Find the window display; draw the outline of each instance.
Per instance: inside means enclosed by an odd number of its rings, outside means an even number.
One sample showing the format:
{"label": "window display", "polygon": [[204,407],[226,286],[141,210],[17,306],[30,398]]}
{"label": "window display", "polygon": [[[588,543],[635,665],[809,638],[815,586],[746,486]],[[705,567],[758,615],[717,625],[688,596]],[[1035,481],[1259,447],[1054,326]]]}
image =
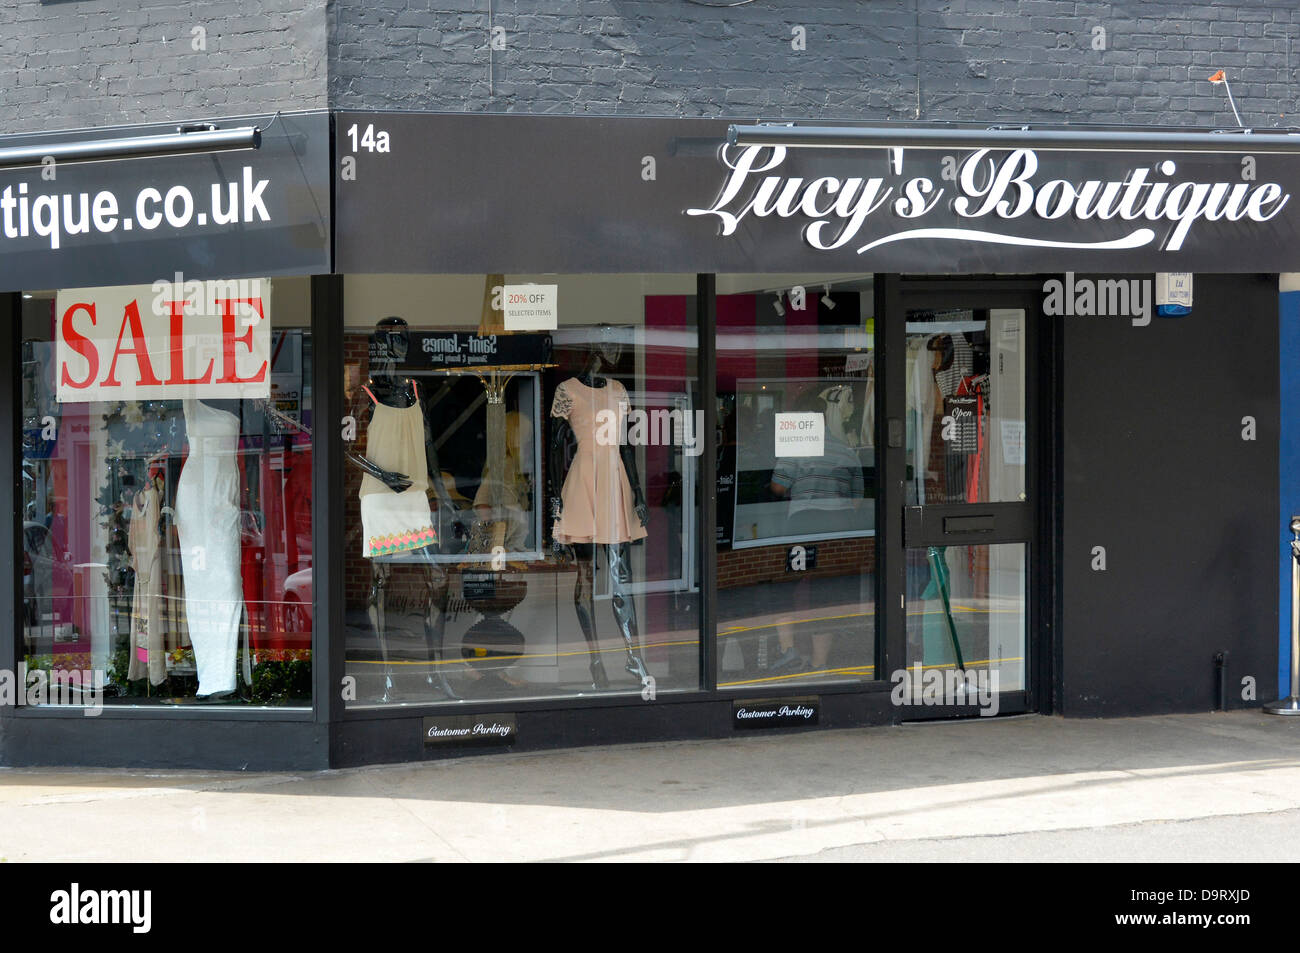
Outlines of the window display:
{"label": "window display", "polygon": [[[698,689],[699,644],[695,462],[699,454],[694,276],[479,276],[351,276],[345,279],[345,387],[351,411],[345,423],[347,675],[355,682],[354,705],[417,704],[631,692],[651,701],[661,691]],[[619,672],[606,664],[612,652],[623,660]]]}
{"label": "window display", "polygon": [[251,279],[242,281],[169,283],[24,294],[22,315],[24,586],[22,657],[29,672],[44,672],[51,682],[72,671],[98,673],[105,703],[307,705],[311,697],[311,436],[309,294],[305,279]]}

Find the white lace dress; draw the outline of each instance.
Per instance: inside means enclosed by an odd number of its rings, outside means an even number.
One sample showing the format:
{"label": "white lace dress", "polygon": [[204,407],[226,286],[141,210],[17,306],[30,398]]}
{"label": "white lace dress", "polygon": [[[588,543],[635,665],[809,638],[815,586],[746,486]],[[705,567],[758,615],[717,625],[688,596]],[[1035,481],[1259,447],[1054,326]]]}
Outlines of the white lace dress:
{"label": "white lace dress", "polygon": [[189,451],[176,488],[175,518],[181,549],[186,598],[185,611],[199,679],[198,695],[205,696],[235,690],[236,660],[243,603],[240,569],[239,471],[236,457],[240,422],[234,414],[208,406],[197,400],[183,401]]}

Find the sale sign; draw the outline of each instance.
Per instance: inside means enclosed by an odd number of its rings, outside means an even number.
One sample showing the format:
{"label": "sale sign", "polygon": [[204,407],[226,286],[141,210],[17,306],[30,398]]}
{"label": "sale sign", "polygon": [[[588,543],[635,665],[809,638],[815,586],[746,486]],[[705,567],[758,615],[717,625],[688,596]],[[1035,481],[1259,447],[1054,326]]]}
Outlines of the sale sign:
{"label": "sale sign", "polygon": [[142,285],[60,290],[56,296],[55,341],[57,399],[61,402],[203,398],[268,398],[270,394],[270,281],[264,278],[221,281],[175,281]]}
{"label": "sale sign", "polygon": [[819,457],[825,454],[825,434],[824,415],[818,411],[808,413],[776,413],[775,418],[775,456],[779,458],[788,457]]}
{"label": "sale sign", "polygon": [[558,285],[525,284],[521,285],[505,285],[503,291],[503,308],[504,326],[507,331],[549,331],[558,329]]}

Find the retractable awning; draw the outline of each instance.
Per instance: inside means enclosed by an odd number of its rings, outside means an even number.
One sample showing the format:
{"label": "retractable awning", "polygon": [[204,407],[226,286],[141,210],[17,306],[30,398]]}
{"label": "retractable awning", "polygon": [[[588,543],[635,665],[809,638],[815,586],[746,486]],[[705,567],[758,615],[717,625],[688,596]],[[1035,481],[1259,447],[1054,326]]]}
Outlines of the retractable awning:
{"label": "retractable awning", "polygon": [[1038,151],[1195,153],[1224,154],[1300,154],[1300,132],[1255,132],[1251,130],[1189,131],[1071,129],[1019,127],[969,128],[949,128],[893,126],[831,126],[769,123],[728,126],[727,142],[734,146],[779,146],[790,148],[859,149],[886,148],[927,149],[1030,149]]}

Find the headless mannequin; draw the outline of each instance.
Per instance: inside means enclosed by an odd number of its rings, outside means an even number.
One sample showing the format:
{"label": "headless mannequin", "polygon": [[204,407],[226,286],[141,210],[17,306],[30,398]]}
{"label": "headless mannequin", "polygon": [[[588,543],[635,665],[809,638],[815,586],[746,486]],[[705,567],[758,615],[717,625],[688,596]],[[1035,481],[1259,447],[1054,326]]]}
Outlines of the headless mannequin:
{"label": "headless mannequin", "polygon": [[[240,421],[242,400],[237,399],[204,398],[194,402],[212,409],[230,414]],[[239,700],[238,681],[238,666],[235,664],[236,672],[235,688],[215,692],[205,695],[196,696],[196,702],[208,704]],[[175,521],[178,510],[181,482],[185,482],[185,467],[190,464],[187,458],[187,463],[182,467],[180,480],[178,483],[176,507],[167,508]],[[251,663],[246,653],[244,659],[244,674],[246,682],[251,682]],[[236,551],[236,563],[228,567],[231,576],[238,578],[239,570]],[[188,548],[182,533],[181,545],[183,552]],[[234,458],[230,457],[229,461],[232,468],[236,466]],[[247,633],[245,629],[244,645],[247,649]],[[195,648],[196,661],[199,657],[199,650]],[[187,440],[192,440],[193,436],[187,433]],[[194,638],[191,634],[191,643],[193,647]],[[191,443],[191,455],[195,451]],[[178,524],[178,533],[182,529]],[[241,605],[241,616],[243,610]]]}
{"label": "headless mannequin", "polygon": [[[603,689],[610,685],[600,653],[594,610],[594,565],[599,547],[608,571],[613,613],[627,652],[625,669],[645,685],[650,684],[650,675],[642,659],[634,601],[628,589],[632,580],[629,542],[611,543],[566,543],[557,541],[552,544],[557,554],[576,563],[577,573],[574,594],[575,611],[591,656],[590,668],[593,689]],[[560,495],[567,469],[568,451],[576,442],[576,437],[567,419],[552,417],[548,461],[549,477],[553,495],[551,499],[552,519],[559,519],[563,504]],[[588,358],[577,380],[590,388],[600,388],[608,385],[605,372],[617,365],[623,353],[619,342],[605,340],[592,345]],[[619,455],[633,491],[635,512],[643,528],[648,522],[648,510],[637,472],[634,449],[625,443],[619,446]]]}
{"label": "headless mannequin", "polygon": [[[405,359],[409,349],[408,325],[401,318],[389,317],[378,322],[371,354],[371,376],[368,386],[377,401],[396,408],[407,408],[419,400],[413,380],[397,375],[397,365]],[[448,603],[448,587],[445,572],[433,558],[430,546],[413,551],[424,569],[427,598],[423,622],[427,652],[432,666],[425,678],[427,686],[451,700],[459,697],[447,682],[441,661]],[[368,614],[377,639],[384,668],[384,688],[380,700],[387,703],[393,699],[394,687],[389,651],[386,604],[392,564],[383,558],[371,558],[371,585],[368,597]],[[455,509],[442,484],[433,436],[426,417],[422,413],[428,481],[440,503]],[[345,455],[351,463],[397,492],[402,492],[412,485],[409,475],[383,469],[364,457],[351,452]],[[354,411],[354,420],[362,415]]]}

